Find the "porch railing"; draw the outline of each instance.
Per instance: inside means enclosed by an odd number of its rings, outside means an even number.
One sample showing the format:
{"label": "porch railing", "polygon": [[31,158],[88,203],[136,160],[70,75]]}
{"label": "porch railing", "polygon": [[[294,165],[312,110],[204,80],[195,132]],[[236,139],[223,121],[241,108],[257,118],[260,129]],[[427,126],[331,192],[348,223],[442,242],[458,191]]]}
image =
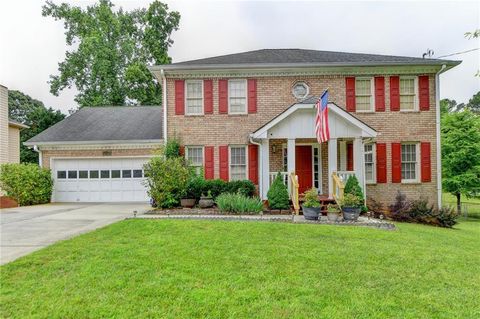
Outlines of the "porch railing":
{"label": "porch railing", "polygon": [[337,171],[336,174],[343,183],[346,184],[347,181],[350,176],[354,176],[355,175],[355,171]]}
{"label": "porch railing", "polygon": [[278,173],[280,173],[281,174],[283,183],[287,186],[288,186],[289,173],[287,172],[270,172],[269,175],[269,186],[271,186],[271,185],[275,179]]}
{"label": "porch railing", "polygon": [[290,195],[295,213],[297,216],[299,213],[300,206],[299,203],[299,188],[298,177],[294,172],[290,172],[288,176],[290,187]]}
{"label": "porch railing", "polygon": [[337,203],[341,201],[343,199],[345,184],[338,174],[338,172],[334,172],[332,173],[333,197]]}

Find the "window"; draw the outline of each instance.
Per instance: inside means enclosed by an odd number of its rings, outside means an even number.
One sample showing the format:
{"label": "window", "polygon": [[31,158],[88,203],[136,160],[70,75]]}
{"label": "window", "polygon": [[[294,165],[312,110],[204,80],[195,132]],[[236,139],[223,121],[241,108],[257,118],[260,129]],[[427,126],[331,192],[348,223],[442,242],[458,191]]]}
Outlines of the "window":
{"label": "window", "polygon": [[282,149],[283,159],[283,170],[284,172],[288,172],[288,151],[287,147],[283,147]]}
{"label": "window", "polygon": [[141,178],[142,176],[142,170],[140,169],[135,169],[137,170],[133,170],[133,177],[136,178]]}
{"label": "window", "polygon": [[418,175],[418,155],[419,153],[417,149],[418,147],[416,143],[411,143],[407,144],[402,144],[401,149],[401,168],[402,182],[416,182]]}
{"label": "window", "polygon": [[372,106],[373,108],[373,100],[372,102],[373,96],[372,91],[373,87],[372,83],[373,79],[371,78],[356,78],[355,82],[356,108],[356,112],[364,112],[373,111]]}
{"label": "window", "polygon": [[186,115],[199,115],[203,114],[203,80],[187,80],[186,83]]}
{"label": "window", "polygon": [[203,147],[199,146],[187,146],[186,149],[186,157],[188,161],[191,166],[195,167],[196,173],[199,175],[203,166]]}
{"label": "window", "polygon": [[313,154],[314,178],[314,187],[318,190],[320,191],[319,172],[319,167],[320,167],[319,163],[320,159],[319,154],[319,148],[315,147],[313,147]]}
{"label": "window", "polygon": [[247,179],[246,150],[245,146],[230,147],[230,180],[243,180]]}
{"label": "window", "polygon": [[114,178],[120,178],[120,170],[112,170],[111,173],[111,177]]}
{"label": "window", "polygon": [[364,152],[365,174],[365,181],[368,183],[374,183],[376,182],[375,173],[375,145],[373,144],[365,144],[364,147]]}
{"label": "window", "polygon": [[415,82],[416,84],[416,79],[412,77],[400,77],[400,110],[411,111],[416,110],[416,87]]}
{"label": "window", "polygon": [[57,171],[57,178],[60,179],[66,179],[66,171]]}
{"label": "window", "polygon": [[76,179],[77,177],[77,171],[68,171],[68,178],[71,179]]}
{"label": "window", "polygon": [[130,170],[122,170],[122,178],[131,178],[132,176],[132,171]]}
{"label": "window", "polygon": [[246,84],[246,80],[241,79],[241,80],[228,80],[229,112],[231,114],[243,114],[247,113],[246,105],[247,95]]}
{"label": "window", "polygon": [[297,98],[299,100],[303,99],[307,97],[309,93],[309,86],[304,82],[296,82],[292,88],[292,93],[296,99]]}
{"label": "window", "polygon": [[95,179],[99,178],[99,171],[97,170],[93,170],[89,171],[89,176],[91,179]]}
{"label": "window", "polygon": [[87,179],[88,177],[88,171],[86,170],[83,170],[79,171],[79,178],[82,179]]}
{"label": "window", "polygon": [[110,171],[108,170],[102,170],[101,173],[101,178],[110,178]]}

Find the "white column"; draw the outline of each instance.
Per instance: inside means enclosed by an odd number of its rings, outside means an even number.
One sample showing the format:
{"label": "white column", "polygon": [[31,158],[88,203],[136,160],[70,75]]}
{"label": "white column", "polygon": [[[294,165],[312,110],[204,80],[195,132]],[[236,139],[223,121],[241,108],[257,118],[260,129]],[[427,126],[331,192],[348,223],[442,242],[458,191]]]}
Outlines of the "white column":
{"label": "white column", "polygon": [[365,195],[365,189],[364,168],[364,150],[363,141],[361,137],[357,137],[354,139],[353,148],[353,152],[354,166],[355,174],[364,193]]}
{"label": "white column", "polygon": [[347,169],[347,145],[346,141],[340,141],[339,144],[340,161],[339,170],[342,171],[346,171]]}
{"label": "white column", "polygon": [[288,139],[287,142],[287,167],[288,173],[295,172],[295,160],[296,162],[295,154],[296,156],[295,147],[295,139]]}
{"label": "white column", "polygon": [[261,144],[261,159],[262,163],[261,180],[261,195],[262,199],[267,199],[267,194],[269,187],[269,175],[270,171],[269,164],[269,152],[270,148],[268,139],[262,139]]}
{"label": "white column", "polygon": [[337,138],[333,138],[328,141],[328,187],[329,197],[332,198],[333,196],[333,189],[332,176],[333,172],[337,171]]}

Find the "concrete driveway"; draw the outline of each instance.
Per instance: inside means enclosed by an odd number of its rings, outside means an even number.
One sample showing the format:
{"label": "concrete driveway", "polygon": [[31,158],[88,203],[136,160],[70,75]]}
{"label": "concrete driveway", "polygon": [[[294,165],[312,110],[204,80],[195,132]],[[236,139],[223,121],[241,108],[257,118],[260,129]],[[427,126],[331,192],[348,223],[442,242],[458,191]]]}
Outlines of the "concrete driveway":
{"label": "concrete driveway", "polygon": [[53,203],[51,204],[21,207],[0,210],[0,264],[6,263],[61,240],[67,239],[83,233],[88,232],[134,215],[132,211],[137,210],[139,216],[149,209],[149,205],[145,203],[124,203],[120,204],[100,203]]}

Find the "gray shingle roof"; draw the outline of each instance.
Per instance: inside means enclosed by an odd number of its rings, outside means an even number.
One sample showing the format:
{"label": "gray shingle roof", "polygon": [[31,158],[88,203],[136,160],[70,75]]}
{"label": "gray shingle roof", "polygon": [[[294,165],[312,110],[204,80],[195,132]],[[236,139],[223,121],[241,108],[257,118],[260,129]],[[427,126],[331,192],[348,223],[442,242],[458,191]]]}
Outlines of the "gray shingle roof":
{"label": "gray shingle roof", "polygon": [[130,141],[159,140],[163,138],[163,121],[162,108],[157,106],[117,106],[115,107],[85,107],[27,141],[25,144],[29,145],[45,143],[60,142],[84,142],[107,141]]}
{"label": "gray shingle roof", "polygon": [[457,64],[461,61],[457,61],[434,59],[425,59],[417,57],[392,56],[388,55],[369,54],[311,50],[301,49],[263,49],[258,50],[193,60],[175,63],[168,65],[171,68],[186,66],[194,66],[250,64],[304,64],[308,63],[319,64],[350,64],[352,65],[373,64],[441,64],[445,63],[450,64]]}

